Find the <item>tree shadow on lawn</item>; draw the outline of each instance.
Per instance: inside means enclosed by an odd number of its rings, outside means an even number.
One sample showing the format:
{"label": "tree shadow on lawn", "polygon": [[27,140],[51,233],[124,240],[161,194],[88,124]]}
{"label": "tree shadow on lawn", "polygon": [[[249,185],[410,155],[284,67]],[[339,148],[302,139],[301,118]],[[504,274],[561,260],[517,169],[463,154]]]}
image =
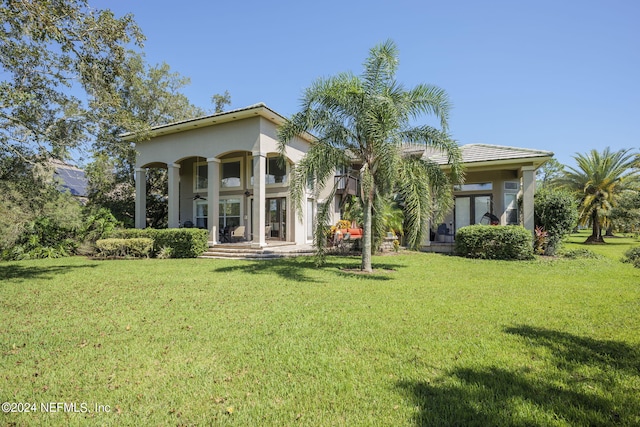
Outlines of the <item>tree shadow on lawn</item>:
{"label": "tree shadow on lawn", "polygon": [[[640,351],[624,342],[599,340],[577,336],[563,332],[528,326],[519,326],[504,329],[506,333],[521,336],[528,351],[542,350],[544,354],[534,357],[541,359],[551,354],[551,361],[557,369],[549,369],[535,374],[525,367],[520,370],[493,367],[475,368],[463,367],[454,369],[432,382],[400,382],[397,386],[410,395],[420,410],[413,420],[417,426],[485,426],[489,425],[516,426],[542,425],[562,422],[572,425],[606,426],[615,425],[640,425],[640,401],[636,385],[640,379]],[[632,378],[622,385],[619,377]]]}
{"label": "tree shadow on lawn", "polygon": [[350,278],[377,281],[391,280],[393,272],[403,265],[399,263],[374,263],[374,273],[367,274],[354,272],[359,268],[359,264],[355,264],[353,257],[344,258],[328,257],[326,262],[322,266],[317,266],[314,259],[310,257],[293,257],[273,260],[249,261],[239,265],[217,268],[214,272],[238,272],[248,274],[274,274],[284,279],[297,282],[322,283],[328,281],[312,277],[308,272],[320,270],[324,273],[332,274],[341,279]]}
{"label": "tree shadow on lawn", "polygon": [[38,266],[30,265],[29,267],[13,263],[7,264],[0,264],[0,281],[5,280],[19,280],[21,281],[39,279],[52,279],[54,275],[62,273],[67,273],[74,269],[87,268],[95,268],[97,265],[84,265],[72,266],[68,265],[50,266]]}

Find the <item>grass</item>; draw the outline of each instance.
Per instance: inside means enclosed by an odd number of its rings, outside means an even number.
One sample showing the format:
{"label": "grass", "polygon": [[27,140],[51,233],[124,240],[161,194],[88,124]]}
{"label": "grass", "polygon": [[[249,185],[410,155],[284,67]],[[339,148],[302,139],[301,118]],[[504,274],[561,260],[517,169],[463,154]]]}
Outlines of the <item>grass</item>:
{"label": "grass", "polygon": [[[481,261],[431,254],[408,254],[374,258],[374,267],[384,272],[372,275],[350,274],[342,270],[359,264],[356,258],[330,258],[326,266],[318,268],[307,258],[262,262],[211,260],[152,260],[92,261],[81,258],[0,263],[0,401],[37,403],[37,412],[0,414],[0,425],[428,425],[550,425],[640,425],[640,270],[618,261],[633,239],[617,239],[610,245],[588,247],[603,256],[597,259],[539,259],[528,262]],[[78,412],[43,413],[41,402],[77,403]],[[577,249],[586,236],[574,236],[566,248]],[[109,411],[94,412],[96,403]]]}

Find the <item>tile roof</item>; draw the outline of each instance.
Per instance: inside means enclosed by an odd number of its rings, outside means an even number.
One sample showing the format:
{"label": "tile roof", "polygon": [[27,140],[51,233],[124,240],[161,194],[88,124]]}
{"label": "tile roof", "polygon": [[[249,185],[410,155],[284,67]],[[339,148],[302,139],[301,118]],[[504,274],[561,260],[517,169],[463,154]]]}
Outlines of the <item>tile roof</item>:
{"label": "tile roof", "polygon": [[[463,163],[472,163],[524,159],[530,159],[552,157],[554,152],[541,150],[537,150],[515,147],[503,146],[487,144],[468,144],[460,147],[462,154],[462,159]],[[430,159],[439,164],[448,164],[447,156],[441,151],[436,149],[427,149],[425,155]]]}

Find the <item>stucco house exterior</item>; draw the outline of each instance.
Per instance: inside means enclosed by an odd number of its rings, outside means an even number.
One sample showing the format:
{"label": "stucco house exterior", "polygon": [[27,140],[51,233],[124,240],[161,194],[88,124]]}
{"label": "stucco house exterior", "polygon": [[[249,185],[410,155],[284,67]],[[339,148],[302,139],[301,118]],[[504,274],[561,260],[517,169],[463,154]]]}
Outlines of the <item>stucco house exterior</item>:
{"label": "stucco house exterior", "polygon": [[[291,167],[302,159],[313,140],[311,134],[298,138],[287,145],[284,165],[279,159],[277,129],[287,119],[261,103],[244,108],[151,128],[149,139],[136,143],[136,228],[146,227],[146,172],[148,168],[166,168],[168,172],[168,224],[170,228],[192,226],[209,229],[210,246],[227,240],[232,229],[255,248],[263,248],[273,243],[310,244],[313,239],[313,225],[317,203],[326,200],[327,194],[307,194],[302,213],[295,212],[289,196],[289,174]],[[462,226],[479,222],[487,211],[498,217],[501,224],[519,223],[521,217],[525,228],[533,230],[533,196],[535,184],[535,170],[553,156],[551,152],[478,144],[461,146],[466,170],[466,183],[455,190],[455,207],[442,224],[432,224],[432,234],[424,244],[427,248],[434,242],[446,242]],[[357,178],[337,173],[338,193],[333,203],[334,221],[339,219],[340,198],[347,191],[357,188]],[[447,169],[446,157],[437,152],[425,151],[425,155]],[[516,199],[522,194],[521,212]],[[123,138],[132,140],[135,136],[128,134]]]}
{"label": "stucco house exterior", "polygon": [[[530,231],[534,231],[534,199],[536,176],[536,170],[553,157],[553,153],[548,151],[484,144],[468,144],[460,147],[462,152],[462,161],[465,167],[465,183],[454,188],[455,201],[453,210],[447,214],[443,222],[432,225],[432,232],[429,241],[424,243],[427,248],[433,243],[452,243],[456,230],[467,225],[495,223],[502,225],[520,224]],[[448,169],[446,157],[441,153],[435,152],[425,154],[443,168]]]}

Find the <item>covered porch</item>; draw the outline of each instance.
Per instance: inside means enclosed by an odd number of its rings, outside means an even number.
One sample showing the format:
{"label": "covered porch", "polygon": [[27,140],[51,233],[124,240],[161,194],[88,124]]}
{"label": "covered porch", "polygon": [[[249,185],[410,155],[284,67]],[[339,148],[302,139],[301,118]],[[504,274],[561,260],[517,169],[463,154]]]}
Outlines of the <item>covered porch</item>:
{"label": "covered porch", "polygon": [[293,165],[304,155],[309,142],[301,139],[289,145],[283,159],[278,152],[277,127],[284,119],[262,104],[248,108],[154,128],[150,139],[135,143],[138,152],[136,174],[136,228],[147,227],[146,190],[147,171],[151,168],[166,168],[168,228],[189,227],[208,229],[210,246],[222,243],[243,242],[255,248],[262,248],[277,242],[305,244],[309,241],[306,224],[311,224],[315,201],[311,196],[307,199],[313,208],[298,215],[294,210],[289,197],[289,174]]}
{"label": "covered porch", "polygon": [[[461,147],[465,166],[465,183],[454,187],[454,208],[446,214],[443,221],[431,224],[429,239],[423,243],[423,250],[434,252],[453,252],[456,231],[463,227],[475,224],[498,225],[521,225],[533,233],[534,229],[534,202],[536,170],[554,155],[551,152],[483,144],[469,144]],[[438,157],[436,153],[431,158],[439,163],[446,169],[446,159]]]}

